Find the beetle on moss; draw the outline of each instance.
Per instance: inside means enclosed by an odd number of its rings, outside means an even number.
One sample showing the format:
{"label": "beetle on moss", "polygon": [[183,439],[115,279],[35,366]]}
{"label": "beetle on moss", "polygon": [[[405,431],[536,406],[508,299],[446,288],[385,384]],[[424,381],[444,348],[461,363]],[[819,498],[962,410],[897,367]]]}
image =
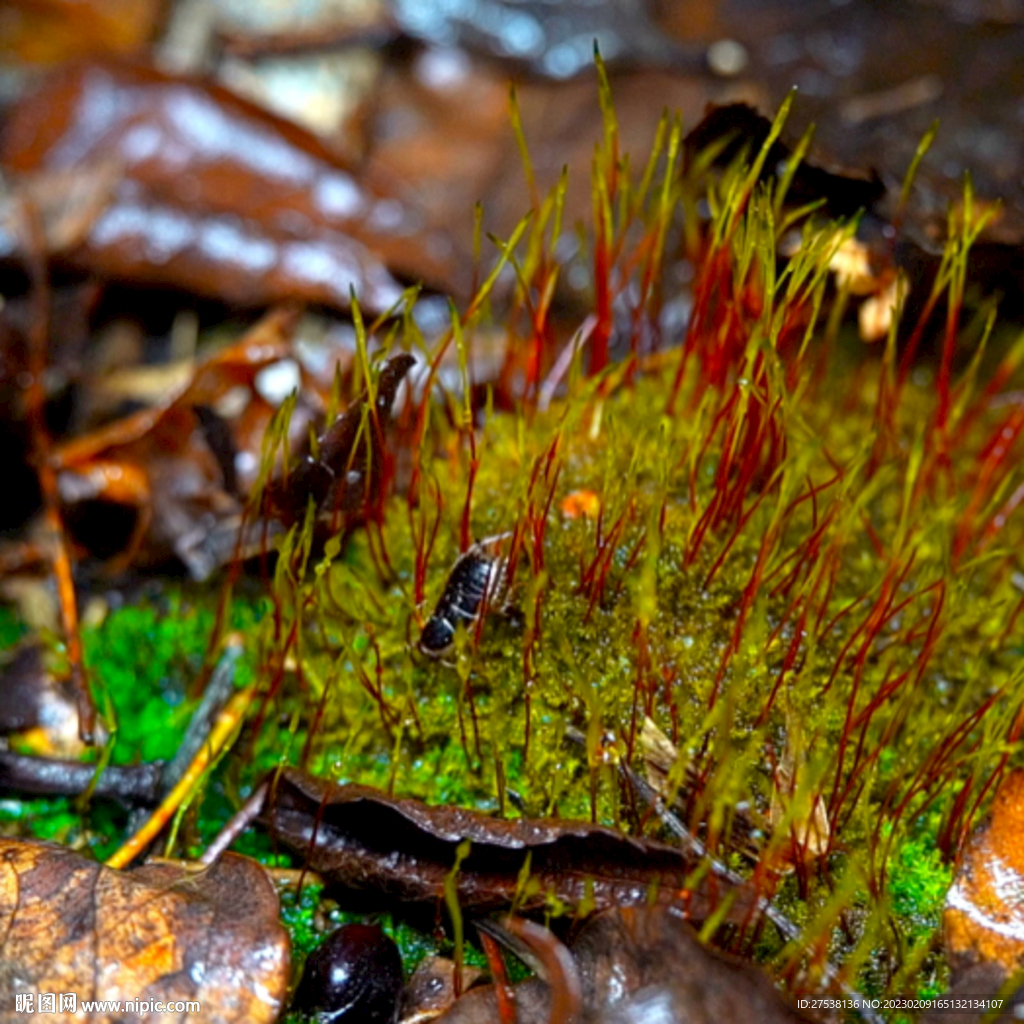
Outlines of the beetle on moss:
{"label": "beetle on moss", "polygon": [[459,624],[469,626],[477,620],[482,610],[494,604],[507,586],[508,559],[503,550],[512,533],[507,532],[489,537],[475,543],[458,557],[450,570],[446,584],[432,614],[423,628],[418,645],[421,652],[431,658],[439,658],[451,651]]}

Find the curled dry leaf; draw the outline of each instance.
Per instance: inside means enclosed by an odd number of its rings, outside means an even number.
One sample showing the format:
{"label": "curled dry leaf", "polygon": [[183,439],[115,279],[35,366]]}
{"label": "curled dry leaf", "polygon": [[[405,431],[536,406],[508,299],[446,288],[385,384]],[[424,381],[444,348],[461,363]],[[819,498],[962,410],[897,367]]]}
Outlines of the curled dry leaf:
{"label": "curled dry leaf", "polygon": [[[258,371],[290,356],[295,313],[284,309],[271,312],[233,345],[216,354],[196,369],[190,381],[167,401],[59,446],[53,453],[59,492],[73,534],[80,517],[75,513],[96,502],[127,507],[136,513],[130,536],[113,548],[125,564],[137,558],[152,561],[177,555],[197,578],[204,578],[234,555],[241,504],[235,488],[247,489],[255,475],[263,433],[275,409],[255,389]],[[218,449],[204,410],[216,409],[220,400],[240,389],[248,396],[230,428],[236,450],[230,454]],[[293,416],[292,428],[295,439],[308,427],[310,410]],[[245,474],[225,473],[227,458],[237,468],[237,452],[249,457]]]}
{"label": "curled dry leaf", "polygon": [[[417,800],[392,798],[382,791],[359,785],[337,785],[291,768],[282,772],[266,803],[262,816],[276,838],[301,856],[334,887],[372,891],[384,899],[410,903],[439,902],[443,897],[460,842],[470,840],[470,852],[460,865],[455,881],[460,908],[474,914],[514,905],[526,909],[543,906],[552,896],[569,907],[603,908],[646,903],[653,898],[677,902],[691,915],[702,920],[726,894],[723,882],[716,893],[709,882],[697,892],[683,890],[694,865],[679,849],[589,823],[543,819],[502,820],[456,807],[431,807]],[[735,898],[729,911],[740,916],[751,909],[748,894],[729,892]],[[529,858],[529,880],[524,884],[520,876]]]}
{"label": "curled dry leaf", "polygon": [[139,66],[88,64],[58,70],[35,94],[15,105],[0,136],[0,163],[15,174],[80,170],[115,160],[122,171],[110,200],[91,224],[81,243],[64,254],[70,262],[106,277],[180,288],[238,305],[258,306],[291,299],[347,310],[353,289],[366,309],[378,312],[393,305],[402,293],[391,272],[441,287],[456,285],[455,254],[445,235],[425,230],[418,213],[388,194],[364,187],[334,153],[311,134],[220,87]]}
{"label": "curled dry leaf", "polygon": [[[0,1006],[14,1007],[16,993],[75,992],[79,1000],[122,1000],[199,1001],[202,1013],[119,1014],[117,1021],[175,1022],[200,1018],[209,1024],[258,1024],[278,1019],[288,982],[290,955],[288,937],[278,920],[278,902],[272,885],[260,866],[247,858],[230,854],[200,873],[172,864],[152,864],[130,872],[114,871],[54,844],[0,838]],[[93,1024],[112,1022],[114,1017],[94,1012]],[[71,1014],[51,1016],[54,1022],[81,1019]]]}
{"label": "curled dry leaf", "polygon": [[[682,763],[684,755],[658,727],[650,717],[645,716],[640,735],[640,746],[647,783],[661,799],[669,802],[672,810],[685,815],[686,805],[701,790],[701,778],[691,765]],[[753,862],[758,861],[770,831],[768,823],[745,801],[743,805],[733,805],[726,832],[728,847]],[[706,829],[701,827],[696,830],[700,838],[706,838]]]}
{"label": "curled dry leaf", "polygon": [[[770,821],[780,842],[774,847],[774,868],[789,870],[802,863],[811,861],[828,853],[831,836],[831,828],[824,799],[813,787],[808,768],[808,752],[814,746],[807,743],[798,716],[787,710],[786,717],[786,743],[782,758],[776,768],[771,798]],[[778,835],[780,829],[784,830],[783,837]]]}
{"label": "curled dry leaf", "polygon": [[374,400],[371,407],[369,391],[364,390],[318,439],[315,455],[306,447],[294,468],[270,488],[269,503],[271,510],[289,522],[301,519],[311,498],[318,513],[351,518],[384,493],[388,472],[384,435],[390,421],[392,408],[399,386],[416,361],[411,355],[402,353],[391,358],[382,367],[374,389]]}

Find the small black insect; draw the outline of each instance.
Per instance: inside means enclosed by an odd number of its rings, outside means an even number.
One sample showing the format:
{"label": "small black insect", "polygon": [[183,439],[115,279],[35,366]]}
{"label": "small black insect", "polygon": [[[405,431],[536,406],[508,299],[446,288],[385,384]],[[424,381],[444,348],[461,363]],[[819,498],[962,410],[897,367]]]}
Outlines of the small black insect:
{"label": "small black insect", "polygon": [[430,618],[423,628],[419,642],[419,649],[428,657],[440,657],[449,652],[454,642],[458,624],[469,625],[476,621],[483,606],[494,603],[506,580],[507,558],[501,552],[511,533],[503,533],[482,540],[474,544],[457,558],[449,574],[445,588]]}

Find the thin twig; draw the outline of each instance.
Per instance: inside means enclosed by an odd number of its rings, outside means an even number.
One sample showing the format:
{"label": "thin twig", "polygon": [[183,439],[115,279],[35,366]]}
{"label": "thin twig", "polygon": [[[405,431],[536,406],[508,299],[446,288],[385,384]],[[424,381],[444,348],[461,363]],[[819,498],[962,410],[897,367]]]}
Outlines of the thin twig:
{"label": "thin twig", "polygon": [[239,811],[231,818],[214,839],[200,858],[200,863],[207,865],[213,864],[218,858],[261,813],[270,784],[265,780],[254,791]]}
{"label": "thin twig", "polygon": [[84,665],[72,568],[72,559],[60,511],[56,473],[52,459],[51,443],[45,420],[45,388],[43,383],[47,360],[50,298],[45,235],[37,209],[30,203],[23,201],[18,225],[24,239],[25,261],[32,284],[34,309],[30,333],[29,371],[25,399],[26,415],[31,435],[33,456],[44,504],[44,516],[52,547],[50,558],[56,583],[71,680],[76,694],[79,719],[79,734],[84,743],[93,744],[95,736],[96,714]]}
{"label": "thin twig", "polygon": [[215,721],[205,744],[201,747],[176,785],[140,829],[106,861],[108,867],[123,868],[139,855],[162,830],[181,806],[189,799],[206,771],[228,747],[239,729],[245,714],[255,694],[255,687],[251,686],[237,692]]}
{"label": "thin twig", "polygon": [[172,789],[180,780],[206,741],[215,720],[227,704],[233,691],[237,664],[241,656],[243,648],[240,638],[236,635],[230,637],[204,691],[203,696],[189,723],[175,756],[166,766],[163,777],[163,784],[165,791]]}

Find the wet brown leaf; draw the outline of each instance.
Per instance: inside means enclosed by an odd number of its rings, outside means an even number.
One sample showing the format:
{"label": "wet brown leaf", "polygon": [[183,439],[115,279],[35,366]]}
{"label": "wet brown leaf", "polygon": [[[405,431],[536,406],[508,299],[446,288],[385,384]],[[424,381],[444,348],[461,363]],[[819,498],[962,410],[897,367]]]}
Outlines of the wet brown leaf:
{"label": "wet brown leaf", "polygon": [[[886,194],[885,185],[873,170],[866,174],[838,173],[804,159],[794,173],[787,195],[787,201],[797,205],[824,200],[827,215],[832,218],[850,217],[862,210],[871,210]],[[721,146],[715,162],[725,166],[746,151],[752,159],[759,153],[769,137],[771,121],[747,104],[737,103],[710,107],[701,121],[685,136],[684,145],[688,160],[692,160],[713,145]],[[764,178],[773,177],[792,155],[792,149],[782,141],[775,141],[769,149],[762,174]]]}
{"label": "wet brown leaf", "polygon": [[[693,928],[669,906],[636,907],[609,910],[590,919],[571,946],[572,962],[557,974],[572,973],[583,998],[579,1024],[634,1024],[641,1021],[698,1024],[753,1020],[763,1024],[796,1024],[813,1020],[794,1009],[760,969],[701,944]],[[552,1004],[565,977],[548,978],[548,983],[535,978],[515,986],[517,1024],[544,1024],[553,1019]],[[493,986],[470,991],[438,1020],[444,1024],[502,1024]]]}
{"label": "wet brown leaf", "polygon": [[613,64],[668,67],[700,73],[706,69],[703,48],[681,45],[660,31],[649,14],[651,5],[641,0],[562,0],[557,4],[527,0],[472,0],[458,5],[417,0],[392,0],[391,11],[402,31],[428,43],[472,50],[538,76],[563,81],[592,68],[595,43],[606,61]]}
{"label": "wet brown leaf", "polygon": [[33,214],[37,217],[43,243],[51,253],[61,253],[75,249],[84,242],[95,222],[115,194],[119,170],[115,162],[94,162],[84,167],[34,174],[23,179],[19,188],[13,190],[0,201],[0,257],[24,256],[33,229],[25,220]]}
{"label": "wet brown leaf", "polygon": [[[287,988],[290,954],[287,935],[278,921],[277,895],[261,867],[247,858],[230,854],[208,869],[196,873],[178,865],[154,864],[129,872],[116,872],[55,844],[0,839],[0,1006],[14,1007],[16,993],[75,992],[79,1001],[97,999],[198,1000],[202,1013],[93,1015],[92,1021],[173,1022],[196,1019],[218,1024],[270,1022],[277,1019]],[[52,1015],[54,1022],[82,1019],[69,1013]]]}
{"label": "wet brown leaf", "polygon": [[[684,882],[694,866],[680,850],[648,839],[631,837],[612,829],[581,822],[543,819],[502,820],[457,807],[432,807],[413,799],[398,799],[363,785],[337,785],[292,769],[283,771],[264,809],[263,818],[280,841],[308,860],[308,865],[337,887],[372,891],[384,899],[410,903],[439,902],[461,841],[470,840],[470,854],[463,860],[455,880],[460,907],[470,914],[511,906],[541,907],[551,895],[570,907],[608,907],[646,903],[652,897],[679,901],[693,917],[704,918],[716,901],[711,886],[693,893],[684,892]],[[734,911],[742,915],[750,900],[736,893]],[[530,882],[521,888],[519,876],[529,856]],[[726,896],[723,882],[717,895]]]}
{"label": "wet brown leaf", "polygon": [[757,1021],[763,1024],[792,1024],[810,1019],[793,1008],[775,988],[766,974],[754,966],[701,944],[693,928],[669,907],[638,907],[613,910],[590,920],[571,947],[580,969],[586,1009],[585,1019],[606,1024],[647,1019],[645,1013],[659,1019],[705,1024],[723,1021]]}
{"label": "wet brown leaf", "polygon": [[440,230],[426,231],[419,213],[383,190],[366,188],[328,147],[311,134],[216,85],[139,66],[88,64],[65,69],[52,75],[36,93],[15,105],[0,136],[0,163],[17,174],[74,170],[116,160],[122,172],[112,199],[91,226],[84,242],[66,255],[71,262],[103,276],[180,288],[247,307],[294,299],[346,310],[353,289],[366,309],[379,312],[395,303],[402,292],[390,272],[441,287],[455,286],[461,271],[453,248]]}
{"label": "wet brown leaf", "polygon": [[[530,207],[522,162],[509,121],[508,82],[494,67],[456,52],[429,50],[407,65],[388,68],[383,76],[371,135],[375,141],[368,161],[368,176],[392,183],[402,197],[418,197],[431,220],[455,234],[464,251],[471,251],[474,228],[473,201],[481,200],[485,229],[506,239]],[[516,92],[539,195],[543,197],[567,167],[569,176],[564,221],[567,237],[577,223],[589,224],[593,215],[590,181],[594,148],[604,132],[594,79],[584,76],[569,83],[530,81],[516,84]],[[622,153],[648,154],[663,110],[680,110],[685,124],[697,121],[708,97],[707,85],[690,77],[655,71],[613,74],[612,82]]]}
{"label": "wet brown leaf", "polygon": [[[455,978],[456,966],[453,960],[438,956],[430,956],[423,960],[413,973],[404,989],[400,1002],[399,1017],[402,1024],[422,1024],[439,1016],[451,1007],[455,1000]],[[475,968],[463,966],[462,989],[468,989],[481,977],[481,971]]]}

